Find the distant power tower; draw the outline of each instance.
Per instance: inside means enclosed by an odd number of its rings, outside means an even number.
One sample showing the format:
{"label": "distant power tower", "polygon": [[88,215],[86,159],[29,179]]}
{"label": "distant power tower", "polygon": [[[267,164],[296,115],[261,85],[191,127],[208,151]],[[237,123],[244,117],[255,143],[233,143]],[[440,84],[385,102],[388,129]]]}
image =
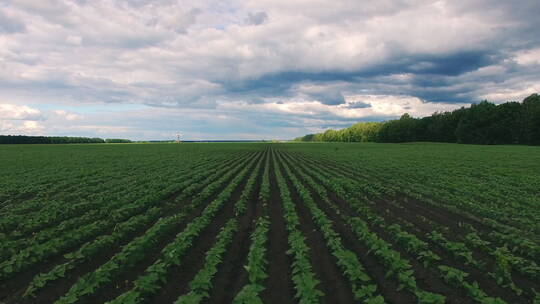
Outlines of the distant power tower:
{"label": "distant power tower", "polygon": [[180,138],[182,134],[179,132],[176,134],[176,139],[177,137],[176,142],[176,143],[180,143],[181,142]]}

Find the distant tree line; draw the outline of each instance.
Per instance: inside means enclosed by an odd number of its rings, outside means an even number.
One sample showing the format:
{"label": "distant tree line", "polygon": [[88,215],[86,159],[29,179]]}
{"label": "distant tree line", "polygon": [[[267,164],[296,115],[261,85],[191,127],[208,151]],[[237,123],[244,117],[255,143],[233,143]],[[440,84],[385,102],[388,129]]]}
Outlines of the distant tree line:
{"label": "distant tree line", "polygon": [[348,128],[337,130],[328,130],[323,133],[311,134],[294,139],[298,141],[355,142],[400,142],[423,141],[476,144],[517,144],[540,145],[540,98],[539,94],[534,94],[519,102],[509,102],[497,105],[486,101],[449,112],[434,113],[430,116],[421,118],[414,118],[407,114],[403,114],[399,119],[382,122],[376,122],[358,123]]}
{"label": "distant tree line", "polygon": [[133,141],[126,139],[108,139],[110,138],[104,140],[106,141],[104,142],[109,143],[130,143]]}
{"label": "distant tree line", "polygon": [[132,141],[125,139],[105,139],[97,138],[75,137],[62,137],[40,136],[9,135],[0,135],[0,144],[64,144],[87,143],[128,143]]}

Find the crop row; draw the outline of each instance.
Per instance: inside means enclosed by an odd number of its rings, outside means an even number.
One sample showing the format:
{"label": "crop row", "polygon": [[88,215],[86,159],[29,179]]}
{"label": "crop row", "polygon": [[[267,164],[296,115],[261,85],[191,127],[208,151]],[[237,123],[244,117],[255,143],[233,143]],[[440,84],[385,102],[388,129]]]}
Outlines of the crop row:
{"label": "crop row", "polygon": [[266,272],[266,266],[268,262],[266,255],[266,246],[268,238],[267,234],[268,234],[270,223],[267,216],[262,216],[257,220],[255,229],[251,236],[251,241],[252,241],[247,258],[247,263],[244,267],[248,274],[249,283],[244,286],[234,299],[233,303],[239,304],[263,303],[259,296],[259,293],[265,289],[264,285],[264,281],[268,276]]}
{"label": "crop row", "polygon": [[[391,248],[393,247],[382,239],[375,233],[371,231],[367,224],[360,217],[352,217],[341,211],[328,199],[326,190],[317,183],[298,166],[296,172],[308,185],[317,191],[323,200],[332,208],[336,209],[336,214],[340,215],[344,222],[348,223],[350,228],[369,250],[368,253],[374,255],[384,269],[387,277],[394,277],[399,283],[399,289],[403,288],[411,292],[416,295],[420,303],[445,303],[445,297],[441,295],[423,290],[417,286],[413,271],[409,261],[401,257],[399,253]],[[315,204],[308,191],[298,180],[296,184],[303,195],[305,201],[309,201],[311,205]],[[292,179],[297,180],[293,175]]]}
{"label": "crop row", "polygon": [[[319,298],[324,295],[317,287],[320,282],[316,277],[312,268],[308,253],[310,249],[306,244],[306,240],[299,229],[300,224],[300,220],[295,209],[295,205],[291,199],[289,191],[285,180],[280,171],[281,170],[274,169],[276,179],[279,190],[284,212],[284,217],[288,234],[289,253],[293,259],[291,267],[292,273],[292,279],[296,292],[295,296],[301,304],[319,303]],[[277,165],[275,158],[273,158],[273,165],[275,169]]]}
{"label": "crop row", "polygon": [[334,229],[331,221],[323,211],[319,209],[306,188],[302,184],[292,173],[287,163],[282,160],[278,153],[278,158],[289,179],[291,180],[303,203],[308,207],[315,222],[318,226],[319,231],[321,231],[326,241],[326,244],[336,259],[338,265],[342,270],[344,274],[348,279],[351,285],[355,299],[360,301],[364,301],[368,303],[384,303],[383,298],[376,292],[377,286],[372,281],[369,275],[359,261],[355,253],[345,248],[341,241],[341,237]]}
{"label": "crop row", "polygon": [[[365,203],[362,203],[353,197],[347,195],[348,192],[341,187],[337,179],[333,179],[328,176],[319,176],[319,180],[327,187],[340,196],[347,202],[355,204],[359,214],[367,215],[372,223],[378,225],[382,228],[388,230],[390,236],[391,234],[398,245],[402,245],[404,249],[408,252],[414,253],[419,260],[424,262],[426,266],[436,264],[441,258],[429,249],[428,244],[420,240],[415,236],[405,232],[396,224],[389,226],[385,225],[382,217],[376,215],[369,209]],[[458,257],[463,257],[464,261],[470,261],[471,257],[470,252],[466,251],[460,243],[446,241],[440,244],[440,245],[453,254]],[[322,171],[317,171],[312,167],[308,169],[309,173],[313,175],[322,174]],[[501,301],[494,299],[488,297],[488,300]],[[312,183],[313,187],[317,187],[316,183]],[[469,287],[475,286],[473,282]],[[323,172],[328,174],[327,169]],[[359,223],[359,219],[354,220]],[[478,263],[474,260],[473,264]],[[441,272],[441,277],[444,277]]]}
{"label": "crop row", "polygon": [[234,233],[238,230],[236,218],[235,220],[234,218],[229,220],[216,237],[216,243],[206,254],[204,265],[189,283],[190,291],[185,294],[180,296],[174,303],[177,304],[192,304],[201,303],[204,299],[208,298],[210,289],[212,288],[211,281],[217,270],[217,265],[221,262],[223,253],[225,252],[227,246],[232,240]]}
{"label": "crop row", "polygon": [[[100,234],[105,233],[118,223],[124,221],[158,203],[170,194],[178,189],[178,185],[171,185],[171,186],[159,192],[154,193],[154,195],[142,198],[122,207],[103,219],[80,227],[43,243],[36,243],[29,246],[14,256],[0,264],[0,279],[5,279],[44,260],[49,257],[80,244],[85,241],[95,237]],[[106,212],[111,210],[106,209],[101,212]]]}
{"label": "crop row", "polygon": [[146,269],[145,272],[134,281],[134,287],[130,290],[122,294],[115,299],[110,303],[139,303],[155,294],[167,281],[168,273],[171,267],[182,263],[182,258],[189,249],[200,234],[212,221],[212,220],[230,198],[234,190],[239,186],[241,182],[252,167],[256,159],[252,159],[245,167],[225,188],[202,212],[201,215],[191,221],[182,232],[178,233],[173,241],[164,247],[161,253],[161,257]]}
{"label": "crop row", "polygon": [[[354,155],[340,155],[338,163],[335,154],[319,153],[318,158],[328,160],[333,163],[350,164],[348,169],[364,173],[369,182],[384,184],[388,188],[391,184],[395,190],[400,190],[428,204],[433,204],[439,207],[447,209],[466,218],[479,220],[483,224],[505,233],[522,234],[518,239],[531,238],[540,231],[540,216],[534,208],[534,188],[531,184],[531,191],[526,192],[522,190],[528,186],[525,178],[516,174],[512,179],[506,178],[501,178],[499,174],[482,174],[482,178],[475,177],[481,174],[478,170],[477,163],[468,163],[473,165],[464,168],[460,162],[459,167],[452,163],[426,163],[424,159],[407,159],[408,163],[414,162],[415,172],[404,170],[402,163],[397,163],[395,159],[388,159],[384,162],[374,161],[367,166],[359,167]],[[475,155],[471,153],[463,156],[472,159]],[[518,179],[523,179],[523,183],[515,183]],[[485,191],[479,191],[479,187],[484,187]],[[452,179],[458,175],[462,179]],[[506,175],[514,172],[507,170]],[[438,201],[444,197],[444,202]],[[440,170],[433,170],[436,166]],[[455,157],[450,160],[455,162]]]}
{"label": "crop row", "polygon": [[[121,210],[129,210],[135,204],[148,204],[148,198],[141,197],[141,192],[136,191],[120,200],[111,202],[100,208],[96,207],[83,215],[71,218],[49,229],[44,229],[33,235],[33,237],[22,238],[14,241],[3,241],[2,244],[4,259],[9,256],[8,252],[12,254],[24,247],[44,242],[54,238],[62,238],[64,234],[68,233],[75,228],[81,227],[103,218],[109,217],[111,213],[115,212],[120,213],[125,212]],[[169,194],[184,188],[191,184],[197,184],[197,181],[202,180],[215,170],[220,171],[217,169],[212,170],[210,167],[203,167],[194,174],[188,174],[182,175],[182,178],[177,179],[172,186],[164,190],[157,190],[163,187],[159,185],[155,187],[151,185],[146,185],[146,188],[155,189],[155,192],[163,191],[165,197]],[[155,199],[157,203],[160,199],[153,194],[150,199]],[[226,168],[229,163],[222,165]],[[208,168],[208,172],[203,170]]]}

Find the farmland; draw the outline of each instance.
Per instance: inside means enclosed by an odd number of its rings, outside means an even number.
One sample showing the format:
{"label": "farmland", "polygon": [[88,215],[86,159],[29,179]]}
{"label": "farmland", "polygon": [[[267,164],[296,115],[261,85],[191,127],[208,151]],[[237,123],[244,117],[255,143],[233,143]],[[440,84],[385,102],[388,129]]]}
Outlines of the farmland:
{"label": "farmland", "polygon": [[179,144],[73,145],[24,145],[0,146],[0,303],[335,303],[540,303],[540,151],[538,147],[516,146],[484,146],[424,143],[399,144],[351,143],[185,143]]}

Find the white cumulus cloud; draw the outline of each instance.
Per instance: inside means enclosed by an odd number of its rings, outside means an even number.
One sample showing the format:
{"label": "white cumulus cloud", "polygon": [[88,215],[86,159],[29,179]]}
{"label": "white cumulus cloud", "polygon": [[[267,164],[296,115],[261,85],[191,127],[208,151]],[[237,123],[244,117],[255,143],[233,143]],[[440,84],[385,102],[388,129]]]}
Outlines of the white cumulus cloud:
{"label": "white cumulus cloud", "polygon": [[26,106],[17,105],[11,104],[4,104],[0,103],[0,120],[39,120],[42,118],[39,110]]}
{"label": "white cumulus cloud", "polygon": [[[61,133],[65,127],[75,134],[88,134],[84,128],[72,129],[78,126],[118,126],[115,132],[138,136],[137,130],[146,130],[153,117],[138,120],[141,125],[123,129],[124,123],[117,125],[76,109],[98,107],[112,111],[124,105],[145,106],[149,108],[197,112],[202,119],[193,121],[200,129],[190,130],[198,136],[218,136],[224,127],[232,134],[246,134],[240,127],[254,128],[256,122],[278,138],[286,125],[300,133],[317,126],[353,123],[357,119],[381,120],[408,112],[414,115],[428,115],[430,111],[450,109],[486,98],[499,102],[510,99],[520,99],[537,90],[540,82],[539,55],[540,2],[533,0],[516,2],[497,0],[452,1],[448,0],[376,0],[360,1],[338,0],[329,1],[251,0],[244,1],[108,0],[79,1],[57,0],[10,0],[0,5],[0,99],[21,105],[32,105],[32,109],[0,107],[0,117],[27,117],[46,125],[46,130]],[[209,130],[204,126],[217,117],[227,117],[228,125]],[[155,134],[168,134],[169,130],[160,124]],[[65,113],[55,113],[49,109],[62,109]]]}

